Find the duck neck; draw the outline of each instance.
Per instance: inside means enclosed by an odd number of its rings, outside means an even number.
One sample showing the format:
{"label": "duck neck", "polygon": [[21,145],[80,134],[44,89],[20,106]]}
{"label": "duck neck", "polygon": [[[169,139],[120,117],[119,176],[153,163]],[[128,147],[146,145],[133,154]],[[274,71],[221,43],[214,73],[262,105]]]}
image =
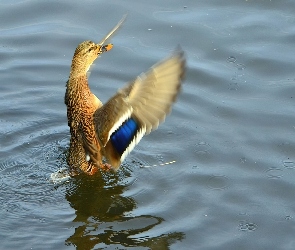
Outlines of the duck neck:
{"label": "duck neck", "polygon": [[89,101],[92,94],[88,84],[88,79],[86,73],[85,67],[85,63],[83,64],[76,63],[80,61],[74,59],[71,68],[69,79],[66,86],[66,91],[65,102],[67,106],[76,107],[85,106],[83,105],[89,106]]}
{"label": "duck neck", "polygon": [[85,63],[80,62],[79,60],[75,60],[75,57],[72,62],[70,74],[69,79],[67,86],[67,88],[74,91],[77,90],[86,89],[84,88],[89,89],[87,76],[86,74],[87,70],[85,68]]}
{"label": "duck neck", "polygon": [[66,86],[68,92],[82,92],[86,90],[89,90],[88,81],[86,74],[82,75],[84,74],[74,75],[70,74],[70,76]]}

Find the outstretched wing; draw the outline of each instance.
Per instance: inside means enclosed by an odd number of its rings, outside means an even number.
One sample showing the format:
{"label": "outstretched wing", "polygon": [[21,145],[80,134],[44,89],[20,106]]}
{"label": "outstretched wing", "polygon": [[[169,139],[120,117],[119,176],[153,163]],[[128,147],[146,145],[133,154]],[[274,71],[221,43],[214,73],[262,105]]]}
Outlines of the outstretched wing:
{"label": "outstretched wing", "polygon": [[112,97],[109,101],[94,113],[94,123],[97,136],[104,148],[104,154],[111,165],[117,169],[128,154],[141,139],[145,135],[156,129],[170,111],[172,103],[174,102],[179,92],[185,69],[185,62],[183,50],[178,49],[174,54],[165,60],[156,64],[147,72],[142,74],[124,88],[119,90],[116,95]]}

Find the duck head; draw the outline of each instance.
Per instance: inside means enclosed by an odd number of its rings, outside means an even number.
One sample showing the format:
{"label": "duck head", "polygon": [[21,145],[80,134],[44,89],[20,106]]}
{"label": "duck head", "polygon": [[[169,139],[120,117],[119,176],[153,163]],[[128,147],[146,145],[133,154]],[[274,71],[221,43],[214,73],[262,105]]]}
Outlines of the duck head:
{"label": "duck head", "polygon": [[86,74],[88,70],[97,57],[101,54],[112,49],[113,45],[111,44],[101,45],[103,44],[97,44],[91,41],[84,41],[78,45],[75,51],[72,63],[72,68],[71,66],[72,73],[85,74]]}
{"label": "duck head", "polygon": [[104,45],[109,38],[120,28],[126,18],[127,15],[124,15],[123,17],[115,27],[97,44],[91,41],[85,41],[79,44],[75,51],[74,56],[72,61],[71,72],[71,76],[74,77],[81,75],[85,75],[96,58],[101,54],[112,49],[113,45],[112,44],[108,44]]}

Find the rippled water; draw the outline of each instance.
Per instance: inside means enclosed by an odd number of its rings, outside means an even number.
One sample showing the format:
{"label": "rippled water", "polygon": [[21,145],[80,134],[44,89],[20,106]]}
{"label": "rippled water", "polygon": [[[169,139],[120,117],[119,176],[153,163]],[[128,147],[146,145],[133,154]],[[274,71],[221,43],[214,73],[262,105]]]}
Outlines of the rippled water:
{"label": "rippled water", "polygon": [[[0,153],[1,249],[291,249],[295,249],[295,206],[294,202],[295,184],[295,120],[294,107],[295,93],[294,56],[295,26],[295,1],[174,1],[118,1],[98,2],[46,1],[0,1],[0,61]],[[79,176],[61,184],[55,184],[50,181],[50,174],[67,166],[65,158],[70,138],[63,99],[73,53],[77,45],[84,40],[98,41],[128,12],[128,20],[112,40],[114,48],[100,58],[92,69],[90,84],[93,92],[105,102],[120,87],[159,60],[166,57],[179,43],[187,53],[187,74],[182,93],[171,114],[159,129],[143,139],[127,159],[118,173],[91,177]],[[141,166],[159,164],[176,160],[174,164],[147,168]]]}

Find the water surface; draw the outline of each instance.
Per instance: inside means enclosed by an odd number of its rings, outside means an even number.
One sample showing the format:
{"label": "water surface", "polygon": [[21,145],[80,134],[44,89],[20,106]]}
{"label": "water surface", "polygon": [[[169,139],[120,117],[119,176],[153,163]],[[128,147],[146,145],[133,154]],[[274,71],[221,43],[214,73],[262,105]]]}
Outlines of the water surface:
{"label": "water surface", "polygon": [[[295,124],[294,103],[295,97],[294,48],[295,30],[294,1],[160,1],[128,1],[88,2],[58,1],[43,2],[29,0],[1,2],[0,29],[1,40],[0,45],[0,187],[1,249],[235,249],[294,249],[295,219],[294,195],[295,191],[295,146],[294,142]],[[79,176],[59,185],[50,182],[50,174],[67,165],[65,159],[70,137],[63,97],[71,60],[76,46],[83,40],[99,41],[121,18],[127,12],[129,18],[113,39],[114,48],[97,60],[90,77],[91,90],[104,102],[119,88],[158,61],[170,54],[179,43],[185,51],[187,58],[187,75],[181,94],[170,115],[157,131],[144,138],[127,159],[118,173],[91,177]],[[140,166],[160,164],[176,160],[170,165],[146,168]]]}

